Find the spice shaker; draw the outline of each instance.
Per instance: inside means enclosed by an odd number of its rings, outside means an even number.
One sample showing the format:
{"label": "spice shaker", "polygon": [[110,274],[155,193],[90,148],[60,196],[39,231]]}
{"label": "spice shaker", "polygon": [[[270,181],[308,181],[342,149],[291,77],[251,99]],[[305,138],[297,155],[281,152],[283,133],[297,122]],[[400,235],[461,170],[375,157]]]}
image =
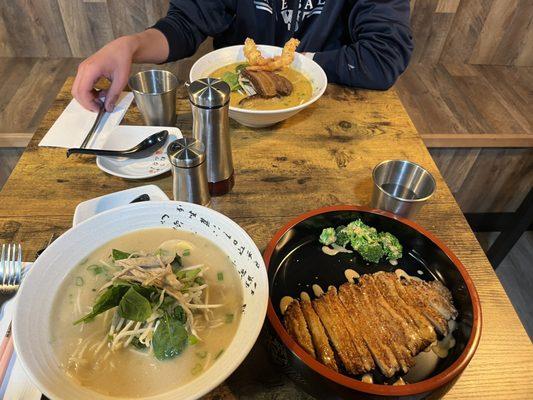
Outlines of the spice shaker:
{"label": "spice shaker", "polygon": [[228,114],[230,95],[230,87],[226,82],[213,78],[204,78],[192,82],[188,87],[188,92],[192,110],[193,122],[192,136],[203,143],[206,149],[207,169],[207,177],[211,195],[216,196],[225,194],[231,190],[234,184],[234,172],[229,129],[229,118]]}
{"label": "spice shaker", "polygon": [[181,138],[170,143],[167,149],[167,153],[172,166],[173,182],[173,192],[174,200],[183,201],[203,205],[207,205],[210,201],[210,197],[207,179],[205,148],[202,142],[192,138]]}

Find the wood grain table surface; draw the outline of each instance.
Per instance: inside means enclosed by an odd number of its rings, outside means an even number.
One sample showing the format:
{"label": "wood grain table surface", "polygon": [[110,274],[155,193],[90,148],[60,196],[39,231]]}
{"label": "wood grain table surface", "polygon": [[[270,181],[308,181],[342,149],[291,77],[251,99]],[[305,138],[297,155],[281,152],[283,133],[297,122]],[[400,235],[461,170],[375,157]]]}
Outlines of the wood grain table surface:
{"label": "wood grain table surface", "polygon": [[[506,294],[437,168],[394,91],[381,92],[365,91],[330,85],[320,100],[292,118],[273,127],[253,130],[231,121],[232,143],[237,183],[229,195],[212,199],[211,207],[231,217],[248,232],[262,251],[277,229],[293,217],[317,207],[339,204],[368,204],[372,193],[371,171],[376,164],[386,159],[409,159],[427,168],[436,178],[437,190],[433,198],[414,219],[445,242],[464,264],[472,277],[481,298],[483,321],[482,338],[476,354],[460,379],[445,397],[449,399],[533,399],[533,347]],[[72,157],[67,160],[64,149],[39,148],[38,143],[71,99],[70,91],[73,79],[69,77],[0,194],[0,243],[21,241],[27,262],[33,260],[35,251],[44,246],[52,233],[61,233],[71,226],[74,209],[82,201],[116,191],[149,183],[158,184],[170,197],[172,192],[171,176],[167,174],[149,181],[129,181],[108,175],[98,169],[92,157]],[[269,363],[267,354],[260,340],[240,368],[207,398],[304,399],[309,398]],[[185,134],[190,134],[191,114],[185,91],[179,90],[177,103],[178,125]],[[142,124],[142,119],[136,107],[132,104],[122,124]]]}

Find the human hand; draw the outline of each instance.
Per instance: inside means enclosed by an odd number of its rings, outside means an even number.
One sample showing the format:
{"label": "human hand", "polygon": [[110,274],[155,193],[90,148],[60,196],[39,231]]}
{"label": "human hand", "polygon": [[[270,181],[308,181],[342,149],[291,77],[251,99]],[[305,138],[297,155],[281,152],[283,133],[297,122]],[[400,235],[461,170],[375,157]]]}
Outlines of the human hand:
{"label": "human hand", "polygon": [[[84,107],[92,111],[97,112],[101,105],[100,97],[105,96],[105,102],[104,103],[106,111],[111,112],[120,94],[127,83],[130,74],[133,57],[138,45],[136,35],[121,37],[111,42],[89,57],[79,65],[76,77],[71,92],[74,98]],[[102,76],[112,81],[109,89],[98,92],[94,89],[94,85]]]}

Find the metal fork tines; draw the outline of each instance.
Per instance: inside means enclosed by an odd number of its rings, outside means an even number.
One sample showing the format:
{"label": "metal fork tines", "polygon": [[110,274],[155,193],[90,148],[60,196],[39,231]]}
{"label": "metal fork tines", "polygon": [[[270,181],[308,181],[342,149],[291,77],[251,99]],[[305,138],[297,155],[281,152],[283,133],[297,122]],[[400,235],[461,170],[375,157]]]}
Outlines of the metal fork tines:
{"label": "metal fork tines", "polygon": [[20,244],[2,244],[0,259],[0,289],[16,286],[20,285],[22,274],[22,249]]}

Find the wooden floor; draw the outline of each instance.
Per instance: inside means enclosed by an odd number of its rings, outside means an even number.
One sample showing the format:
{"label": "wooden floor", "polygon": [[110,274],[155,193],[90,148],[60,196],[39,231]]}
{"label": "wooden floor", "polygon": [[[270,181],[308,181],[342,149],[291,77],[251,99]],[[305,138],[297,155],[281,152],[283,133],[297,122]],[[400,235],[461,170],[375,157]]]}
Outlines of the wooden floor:
{"label": "wooden floor", "polygon": [[[533,182],[533,149],[510,149],[504,150],[471,148],[481,135],[485,144],[489,138],[497,145],[503,141],[526,140],[533,134],[533,67],[476,66],[451,64],[431,66],[412,64],[395,86],[408,113],[429,147],[441,147],[444,140],[448,145],[457,137],[460,145],[470,140],[469,148],[446,149],[438,148],[431,149],[432,155],[464,211],[487,211],[486,206],[493,211],[514,210],[522,198],[514,196],[518,192],[527,192],[527,186]],[[0,73],[3,77],[0,85],[0,190],[21,155],[24,147],[52,102],[66,77],[75,73],[79,59],[69,58],[0,58]],[[533,232],[526,233],[498,269],[498,275],[533,340],[533,269],[530,264],[533,257]],[[509,186],[511,181],[502,176],[495,180],[486,181],[492,174],[481,175],[479,171],[496,170],[495,162],[503,163],[507,171],[520,178],[518,187]],[[165,67],[184,79],[194,59],[188,59]],[[468,197],[469,192],[479,192],[484,187],[498,188],[487,192],[482,208],[476,198]],[[481,235],[478,239],[485,247],[494,235]]]}
{"label": "wooden floor", "polygon": [[[533,341],[533,266],[532,262],[533,258],[533,232],[529,231],[523,234],[521,238],[502,262],[496,271],[499,278],[532,341]],[[479,233],[475,235],[485,251],[493,241],[497,237],[498,233]]]}

